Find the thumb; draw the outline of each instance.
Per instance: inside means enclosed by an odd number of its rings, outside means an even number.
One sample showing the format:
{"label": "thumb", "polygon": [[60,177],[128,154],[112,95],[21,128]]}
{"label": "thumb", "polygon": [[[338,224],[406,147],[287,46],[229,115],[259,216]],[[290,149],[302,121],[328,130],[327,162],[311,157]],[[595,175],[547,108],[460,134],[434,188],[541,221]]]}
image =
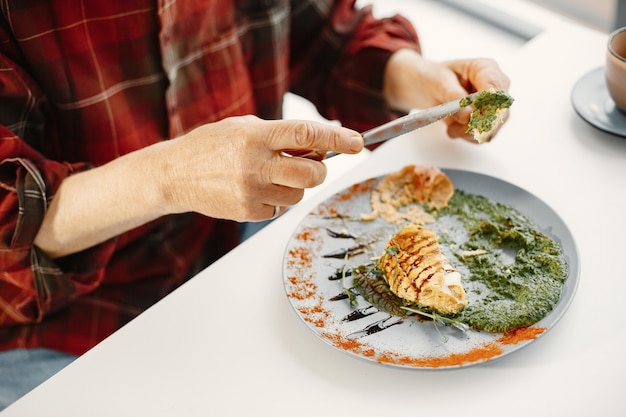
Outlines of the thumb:
{"label": "thumb", "polygon": [[278,151],[287,151],[291,154],[305,154],[312,150],[331,151],[342,153],[359,153],[363,148],[363,138],[360,133],[353,130],[338,126],[312,121],[301,121],[282,120],[269,122],[271,125],[269,134],[265,136],[269,148]]}

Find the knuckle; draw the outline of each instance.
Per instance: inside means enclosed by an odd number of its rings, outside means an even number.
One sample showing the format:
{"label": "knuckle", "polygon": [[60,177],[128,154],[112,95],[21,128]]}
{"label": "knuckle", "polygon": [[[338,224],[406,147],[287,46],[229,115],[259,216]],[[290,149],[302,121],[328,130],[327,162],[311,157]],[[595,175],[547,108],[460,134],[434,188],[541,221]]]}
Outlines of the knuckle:
{"label": "knuckle", "polygon": [[299,121],[292,126],[292,132],[294,140],[297,146],[305,148],[307,147],[311,147],[313,143],[318,130],[313,122],[307,121]]}

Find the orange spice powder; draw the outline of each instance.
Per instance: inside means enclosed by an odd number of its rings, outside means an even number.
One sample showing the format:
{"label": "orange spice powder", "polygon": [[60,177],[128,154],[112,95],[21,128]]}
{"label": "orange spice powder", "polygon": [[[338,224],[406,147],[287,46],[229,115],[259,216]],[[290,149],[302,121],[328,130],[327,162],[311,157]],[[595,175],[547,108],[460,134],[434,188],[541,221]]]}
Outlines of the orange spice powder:
{"label": "orange spice powder", "polygon": [[287,278],[291,285],[291,291],[289,291],[288,296],[293,299],[302,300],[308,299],[312,297],[316,294],[317,290],[317,285],[309,280],[304,279],[300,279],[297,277],[292,276]]}
{"label": "orange spice powder", "polygon": [[336,196],[339,201],[347,201],[351,200],[355,197],[367,193],[371,191],[373,187],[373,183],[378,179],[375,178],[371,178],[367,180],[353,185],[346,190],[347,191]]}
{"label": "orange spice powder", "polygon": [[301,313],[304,320],[319,328],[324,328],[326,325],[326,320],[330,317],[330,313],[321,306],[321,300],[318,304],[312,307],[301,307],[297,310]]}
{"label": "orange spice powder", "polygon": [[305,247],[296,247],[289,250],[289,256],[288,261],[290,267],[298,267],[302,268],[312,266],[313,257],[312,257],[309,249]]}
{"label": "orange spice powder", "polygon": [[474,348],[468,352],[460,353],[455,353],[442,357],[420,357],[398,356],[384,352],[378,359],[378,363],[383,363],[399,365],[407,365],[422,368],[435,368],[456,366],[460,366],[469,363],[474,363],[488,360],[502,354],[503,350],[500,346],[496,344],[489,343]]}
{"label": "orange spice powder", "polygon": [[316,239],[315,233],[314,232],[318,229],[309,227],[303,230],[299,233],[295,235],[295,239],[301,241],[315,241]]}
{"label": "orange spice powder", "polygon": [[310,214],[315,215],[322,217],[333,217],[338,215],[337,209],[332,205],[328,204],[320,204],[317,208],[317,212],[313,212]]}
{"label": "orange spice powder", "polygon": [[524,341],[533,340],[547,329],[538,327],[529,327],[513,330],[504,334],[495,341],[478,346],[467,352],[455,353],[441,357],[413,357],[405,355],[398,355],[390,351],[382,352],[376,358],[376,351],[365,343],[336,334],[326,333],[322,336],[331,341],[333,345],[342,350],[351,352],[364,357],[374,358],[379,363],[383,364],[409,366],[417,368],[431,368],[452,367],[488,361],[504,353],[503,345],[512,345]]}
{"label": "orange spice powder", "polygon": [[328,340],[336,347],[341,350],[351,352],[361,356],[368,357],[376,357],[376,351],[372,348],[356,339],[351,339],[346,337],[339,334],[331,333],[325,333],[321,336]]}
{"label": "orange spice powder", "polygon": [[527,341],[535,339],[547,330],[543,327],[526,327],[512,330],[504,334],[498,340],[498,342],[504,345],[511,345],[516,344],[523,341]]}

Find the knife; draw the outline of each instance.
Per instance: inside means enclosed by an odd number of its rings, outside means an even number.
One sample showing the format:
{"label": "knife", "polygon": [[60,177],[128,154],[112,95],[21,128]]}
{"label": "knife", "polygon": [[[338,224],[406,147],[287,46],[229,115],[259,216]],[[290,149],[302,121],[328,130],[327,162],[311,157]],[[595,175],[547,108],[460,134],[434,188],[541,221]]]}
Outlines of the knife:
{"label": "knife", "polygon": [[[454,114],[462,109],[461,102],[465,101],[471,103],[480,92],[476,92],[466,97],[445,103],[423,110],[406,115],[369,130],[362,134],[365,146],[377,144],[431,124],[446,117]],[[337,155],[340,153],[334,152],[327,152],[326,159]]]}

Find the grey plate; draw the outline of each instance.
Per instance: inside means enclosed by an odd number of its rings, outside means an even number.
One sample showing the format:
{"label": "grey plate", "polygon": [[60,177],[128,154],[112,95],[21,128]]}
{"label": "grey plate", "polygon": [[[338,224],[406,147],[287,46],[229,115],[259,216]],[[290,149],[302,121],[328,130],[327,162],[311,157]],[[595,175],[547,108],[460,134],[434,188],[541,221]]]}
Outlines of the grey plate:
{"label": "grey plate", "polygon": [[586,121],[594,127],[621,137],[626,137],[626,114],[618,109],[615,105],[607,90],[603,66],[593,70],[581,77],[575,85],[572,91],[571,98],[572,104],[577,113]]}
{"label": "grey plate", "polygon": [[[327,228],[337,232],[347,230],[371,243],[364,253],[350,259],[350,265],[366,264],[372,256],[379,256],[387,240],[402,226],[392,225],[380,219],[370,222],[342,219],[332,216],[338,213],[356,219],[363,213],[370,213],[370,192],[380,177],[363,181],[331,197],[312,210],[301,222],[288,242],[284,256],[283,271],[284,286],[288,299],[298,315],[314,334],[331,346],[352,356],[379,364],[417,369],[445,369],[471,366],[499,358],[518,350],[542,336],[558,322],[572,302],[579,280],[579,260],[573,237],[563,220],[541,200],[521,188],[496,178],[477,173],[445,168],[456,189],[479,195],[514,207],[534,221],[538,228],[561,243],[569,265],[569,275],[564,285],[560,301],[546,317],[529,328],[508,334],[470,331],[463,333],[451,327],[435,328],[431,322],[424,322],[409,318],[400,322],[398,318],[379,311],[355,321],[343,321],[356,308],[371,312],[372,307],[359,297],[359,306],[351,307],[347,300],[331,301],[344,290],[341,281],[327,279],[346,263],[343,259],[325,258],[326,254],[355,245],[355,239],[338,239],[328,235]],[[349,336],[369,326],[388,326],[382,331],[359,338]]]}

